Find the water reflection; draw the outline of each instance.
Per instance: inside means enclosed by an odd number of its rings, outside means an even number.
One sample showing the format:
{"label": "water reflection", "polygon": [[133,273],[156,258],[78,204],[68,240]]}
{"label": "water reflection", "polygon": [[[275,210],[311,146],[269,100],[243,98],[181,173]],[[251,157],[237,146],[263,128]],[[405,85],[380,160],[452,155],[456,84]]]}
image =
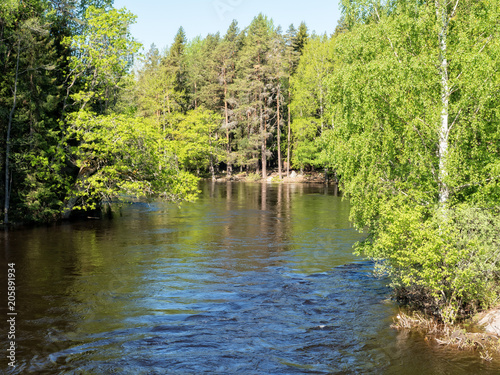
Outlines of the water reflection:
{"label": "water reflection", "polygon": [[111,220],[69,224],[1,234],[4,247],[3,268],[6,261],[16,262],[18,275],[18,369],[9,373],[82,374],[244,373],[249,374],[277,373],[400,374],[496,374],[497,363],[485,364],[469,353],[454,353],[438,348],[421,337],[393,331],[389,327],[395,307],[388,299],[386,281],[372,277],[372,265],[351,255],[351,245],[362,238],[348,223],[349,205],[335,194],[332,188],[321,185],[217,184],[203,184],[200,201],[180,207],[155,202],[134,204],[123,209],[123,215]]}

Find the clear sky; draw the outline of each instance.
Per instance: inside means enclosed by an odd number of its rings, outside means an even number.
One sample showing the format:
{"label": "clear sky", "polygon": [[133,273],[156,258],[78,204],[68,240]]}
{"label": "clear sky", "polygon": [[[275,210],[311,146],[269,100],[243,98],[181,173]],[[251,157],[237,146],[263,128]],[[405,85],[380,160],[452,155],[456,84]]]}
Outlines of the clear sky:
{"label": "clear sky", "polygon": [[223,36],[233,19],[237,20],[241,30],[249,25],[253,18],[261,13],[273,19],[275,26],[280,25],[285,32],[292,23],[297,27],[304,20],[310,32],[314,30],[318,34],[332,34],[340,17],[338,0],[309,0],[305,1],[293,0],[114,0],[115,9],[125,7],[138,17],[136,24],[132,26],[131,30],[134,37],[143,44],[147,51],[153,42],[161,51],[171,44],[180,26],[184,28],[186,35],[189,40],[199,35],[203,37],[210,33],[220,32]]}

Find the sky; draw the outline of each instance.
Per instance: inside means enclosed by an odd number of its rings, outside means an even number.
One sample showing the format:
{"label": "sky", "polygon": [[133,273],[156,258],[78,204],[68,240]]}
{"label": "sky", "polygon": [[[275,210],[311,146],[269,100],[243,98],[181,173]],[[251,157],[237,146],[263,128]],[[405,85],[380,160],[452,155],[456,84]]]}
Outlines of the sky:
{"label": "sky", "polygon": [[118,9],[125,7],[138,17],[135,24],[131,27],[132,34],[137,41],[141,42],[147,51],[153,42],[161,51],[171,45],[180,26],[184,28],[188,41],[197,36],[205,37],[207,34],[219,32],[224,35],[233,19],[237,19],[240,29],[247,27],[255,16],[262,13],[272,19],[275,26],[281,25],[284,33],[293,22],[296,29],[303,20],[306,24],[310,32],[314,31],[318,34],[333,33],[340,17],[339,4],[337,0],[309,0],[305,1],[293,0],[114,0],[114,7]]}

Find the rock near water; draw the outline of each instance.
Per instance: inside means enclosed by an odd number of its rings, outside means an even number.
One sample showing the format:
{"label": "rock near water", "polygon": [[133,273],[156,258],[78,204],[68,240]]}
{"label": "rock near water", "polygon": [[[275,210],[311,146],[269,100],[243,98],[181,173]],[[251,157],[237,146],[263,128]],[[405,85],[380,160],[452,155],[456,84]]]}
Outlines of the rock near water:
{"label": "rock near water", "polygon": [[500,307],[497,307],[497,308],[490,310],[479,320],[478,324],[484,327],[485,331],[488,333],[494,334],[498,336],[500,336]]}

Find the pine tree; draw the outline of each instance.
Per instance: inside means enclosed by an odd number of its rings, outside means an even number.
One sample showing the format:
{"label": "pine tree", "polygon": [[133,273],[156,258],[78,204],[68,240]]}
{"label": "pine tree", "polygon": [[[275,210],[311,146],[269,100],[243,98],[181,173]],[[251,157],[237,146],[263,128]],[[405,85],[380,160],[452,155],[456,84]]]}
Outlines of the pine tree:
{"label": "pine tree", "polygon": [[247,132],[246,130],[247,141],[241,143],[242,148],[238,151],[252,155],[249,161],[255,161],[255,168],[258,172],[259,168],[257,160],[258,148],[260,148],[260,156],[263,179],[267,173],[267,156],[268,121],[270,116],[269,107],[270,88],[268,84],[270,77],[268,59],[274,27],[271,21],[261,14],[256,17],[245,31],[242,49],[237,64],[238,74],[237,85],[241,102],[239,107],[240,115],[246,115]]}
{"label": "pine tree", "polygon": [[231,134],[237,123],[235,108],[237,108],[237,98],[233,85],[236,75],[236,63],[241,46],[240,39],[240,33],[236,21],[233,21],[227,31],[225,36],[219,44],[213,56],[214,60],[213,68],[216,75],[217,83],[222,90],[222,111],[224,118],[224,127],[226,135],[226,152],[227,174],[230,177],[232,173],[232,167],[235,160],[232,150]]}
{"label": "pine tree", "polygon": [[275,101],[276,106],[274,120],[275,118],[277,147],[277,157],[279,178],[282,179],[281,140],[281,133],[282,117],[281,113],[284,101],[283,98],[283,88],[286,84],[289,73],[289,67],[286,54],[286,48],[285,39],[279,27],[274,33],[268,58],[270,67],[270,85]]}
{"label": "pine tree", "polygon": [[188,80],[192,98],[190,107],[195,109],[202,105],[209,110],[219,111],[222,101],[222,95],[221,88],[218,82],[216,62],[218,49],[220,42],[220,37],[218,33],[216,34],[210,34],[204,39],[195,39],[189,44],[190,48],[190,52],[186,58],[186,62],[188,66]]}
{"label": "pine tree", "polygon": [[286,79],[287,95],[286,99],[287,113],[287,149],[286,172],[288,178],[290,174],[291,150],[292,135],[291,130],[291,103],[292,99],[290,78],[295,72],[300,57],[300,53],[296,51],[297,30],[295,28],[293,24],[291,24],[285,36],[285,59],[287,67],[285,71],[286,73]]}
{"label": "pine tree", "polygon": [[[56,68],[59,61],[55,41],[51,34],[51,27],[47,5],[39,1],[24,2],[23,7],[14,7],[1,13],[3,46],[2,65],[3,74],[0,84],[1,97],[0,102],[0,111],[8,111],[8,119],[5,129],[5,151],[3,168],[5,175],[3,190],[4,223],[10,222],[9,213],[11,205],[16,211],[18,220],[22,213],[35,218],[57,208],[61,191],[56,188],[51,188],[45,185],[48,179],[57,186],[59,184],[52,178],[59,178],[53,172],[61,166],[56,154],[57,136],[59,129],[57,121],[60,105],[60,86],[56,84],[60,75]],[[42,171],[35,162],[42,158],[49,162]],[[10,22],[9,19],[17,18],[17,22]]]}
{"label": "pine tree", "polygon": [[167,100],[175,102],[183,113],[187,112],[189,105],[189,95],[187,83],[185,60],[185,51],[187,42],[184,30],[181,26],[174,39],[174,43],[173,43],[164,59],[162,59],[162,66],[169,86],[172,84],[173,95]]}
{"label": "pine tree", "polygon": [[301,55],[302,55],[304,49],[309,39],[308,29],[305,23],[306,22],[301,22],[300,26],[299,27],[295,38],[294,49],[297,52]]}

